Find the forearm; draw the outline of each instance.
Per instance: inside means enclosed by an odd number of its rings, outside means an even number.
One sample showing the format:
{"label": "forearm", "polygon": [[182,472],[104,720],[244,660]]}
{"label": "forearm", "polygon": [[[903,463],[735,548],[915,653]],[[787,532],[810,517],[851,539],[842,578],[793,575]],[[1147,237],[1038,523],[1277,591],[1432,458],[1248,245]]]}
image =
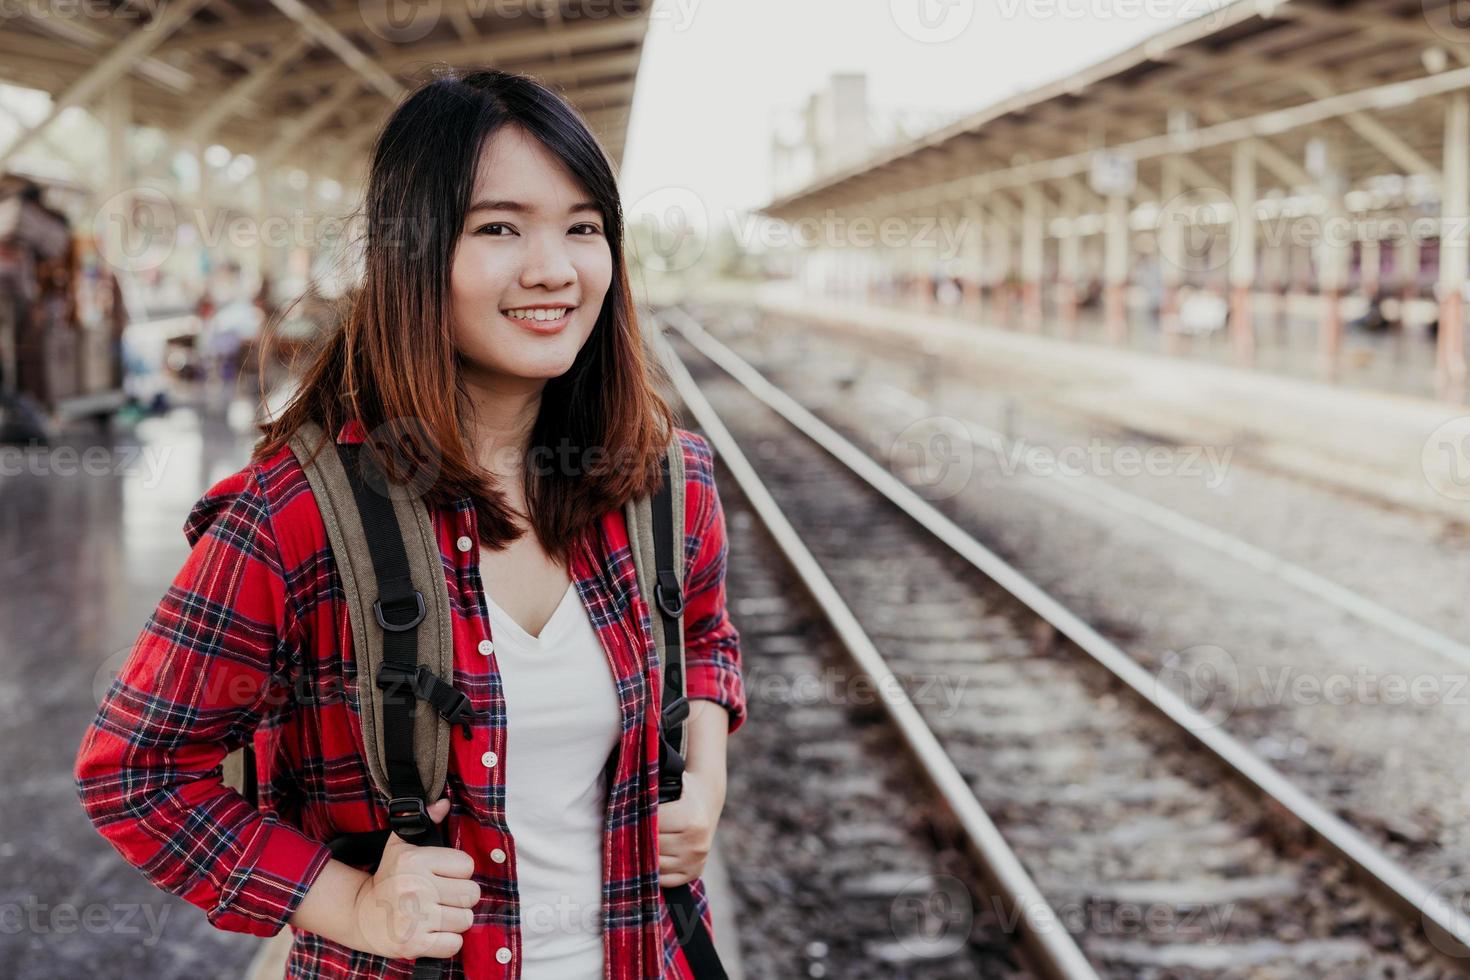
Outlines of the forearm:
{"label": "forearm", "polygon": [[696,699],[690,701],[690,709],[685,756],[686,771],[695,773],[710,790],[716,814],[722,809],[726,788],[726,752],[728,735],[729,715],[725,706],[710,700]]}
{"label": "forearm", "polygon": [[289,920],[292,926],[316,934],[354,949],[365,950],[358,914],[358,898],[361,892],[372,880],[372,876],[343,862],[333,859],[326,865]]}

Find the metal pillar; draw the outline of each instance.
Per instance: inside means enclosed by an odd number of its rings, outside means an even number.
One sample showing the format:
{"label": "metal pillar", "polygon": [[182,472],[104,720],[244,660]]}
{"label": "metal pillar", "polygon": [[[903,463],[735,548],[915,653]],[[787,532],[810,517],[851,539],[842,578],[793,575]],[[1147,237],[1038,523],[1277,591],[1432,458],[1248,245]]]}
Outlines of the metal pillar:
{"label": "metal pillar", "polygon": [[1074,340],[1077,335],[1081,266],[1082,237],[1079,226],[1079,219],[1085,202],[1076,182],[1068,181],[1063,184],[1062,191],[1064,204],[1070,224],[1067,235],[1060,240],[1058,258],[1058,289],[1059,311],[1064,336]]}
{"label": "metal pillar", "polygon": [[1344,200],[1346,180],[1340,146],[1329,142],[1325,148],[1322,171],[1319,175],[1320,190],[1327,203],[1323,213],[1317,248],[1320,292],[1323,307],[1319,338],[1320,370],[1325,377],[1331,379],[1337,377],[1342,334],[1340,300],[1346,280],[1350,246],[1345,234],[1346,214]]}
{"label": "metal pillar", "polygon": [[977,201],[966,201],[963,212],[966,222],[965,246],[962,252],[966,257],[962,265],[966,307],[977,320],[983,317],[984,312],[983,283],[985,276],[985,227],[983,211]]}
{"label": "metal pillar", "polygon": [[1164,350],[1171,354],[1178,353],[1181,347],[1178,329],[1179,293],[1184,274],[1184,224],[1189,218],[1177,204],[1184,190],[1178,157],[1169,155],[1161,160],[1161,197],[1164,203],[1159,215],[1160,225],[1158,238],[1161,285],[1160,312],[1160,330]]}
{"label": "metal pillar", "polygon": [[1231,287],[1230,310],[1230,331],[1237,359],[1241,364],[1248,364],[1254,359],[1255,339],[1253,316],[1253,289],[1256,272],[1257,224],[1255,211],[1256,191],[1255,142],[1247,140],[1235,144],[1232,174],[1233,215],[1232,220],[1230,274]]}
{"label": "metal pillar", "polygon": [[1105,247],[1105,279],[1106,329],[1109,342],[1120,345],[1126,342],[1128,334],[1128,324],[1126,306],[1126,290],[1128,282],[1129,246],[1129,198],[1124,195],[1110,195],[1108,205]]}
{"label": "metal pillar", "polygon": [[1467,224],[1470,220],[1470,95],[1460,91],[1447,100],[1445,120],[1443,186],[1441,211],[1439,324],[1436,353],[1436,379],[1443,393],[1457,393],[1464,385],[1466,374],[1464,343],[1464,292],[1470,248],[1467,238]]}
{"label": "metal pillar", "polygon": [[1042,307],[1041,284],[1044,268],[1044,200],[1041,185],[1033,182],[1023,189],[1023,217],[1021,266],[1022,288],[1022,326],[1028,332],[1038,332],[1042,325]]}

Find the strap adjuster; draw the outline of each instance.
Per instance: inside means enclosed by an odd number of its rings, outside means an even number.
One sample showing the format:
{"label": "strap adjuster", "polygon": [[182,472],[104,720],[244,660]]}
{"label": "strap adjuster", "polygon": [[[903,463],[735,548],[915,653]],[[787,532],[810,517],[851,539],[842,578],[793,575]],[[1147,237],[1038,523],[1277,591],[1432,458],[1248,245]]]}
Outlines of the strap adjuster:
{"label": "strap adjuster", "polygon": [[683,723],[687,718],[690,712],[690,706],[686,697],[681,695],[663,706],[661,713],[662,725],[669,726]]}
{"label": "strap adjuster", "polygon": [[412,670],[390,661],[383,661],[379,666],[376,681],[378,687],[395,694],[399,693],[402,687],[407,686],[416,698],[427,702],[452,725],[459,725],[466,741],[472,738],[472,723],[476,714],[469,699],[465,693],[437,676],[427,665],[420,664]]}
{"label": "strap adjuster", "polygon": [[[396,618],[391,622],[385,615],[384,600],[380,598],[374,602],[372,608],[378,623],[384,630],[392,632],[403,632],[414,628],[422,622],[426,614],[426,606],[421,592],[415,590],[411,594],[388,600],[389,610]],[[413,607],[405,608],[411,599],[415,603]],[[410,617],[406,622],[402,616]]]}
{"label": "strap adjuster", "polygon": [[433,827],[424,802],[420,797],[395,797],[388,802],[389,823],[394,832],[406,840],[412,840],[429,834]]}

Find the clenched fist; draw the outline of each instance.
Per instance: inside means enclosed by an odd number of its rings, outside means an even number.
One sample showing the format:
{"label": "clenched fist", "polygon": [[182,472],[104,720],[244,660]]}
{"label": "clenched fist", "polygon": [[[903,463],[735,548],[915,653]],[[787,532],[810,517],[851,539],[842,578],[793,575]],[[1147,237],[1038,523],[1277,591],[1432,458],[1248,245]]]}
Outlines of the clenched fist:
{"label": "clenched fist", "polygon": [[[391,958],[450,958],[464,945],[462,935],[473,923],[473,909],[480,897],[480,887],[472,879],[474,864],[473,857],[455,848],[413,845],[391,832],[377,870],[357,893],[354,910],[363,951]],[[451,802],[444,797],[426,808],[431,820],[438,825],[448,814]]]}

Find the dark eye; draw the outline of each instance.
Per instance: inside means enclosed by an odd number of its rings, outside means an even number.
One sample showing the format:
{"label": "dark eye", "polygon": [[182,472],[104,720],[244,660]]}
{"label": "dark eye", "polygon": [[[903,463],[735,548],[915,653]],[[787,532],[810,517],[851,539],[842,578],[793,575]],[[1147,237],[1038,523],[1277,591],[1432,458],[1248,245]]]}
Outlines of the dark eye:
{"label": "dark eye", "polygon": [[585,235],[596,235],[601,234],[601,229],[597,225],[590,223],[584,223],[574,226],[574,229],[587,229],[579,233]]}
{"label": "dark eye", "polygon": [[[475,233],[478,234],[485,233],[488,229],[497,228],[509,228],[509,225],[502,223],[490,223],[478,228]],[[502,235],[493,235],[493,237],[505,237]]]}

